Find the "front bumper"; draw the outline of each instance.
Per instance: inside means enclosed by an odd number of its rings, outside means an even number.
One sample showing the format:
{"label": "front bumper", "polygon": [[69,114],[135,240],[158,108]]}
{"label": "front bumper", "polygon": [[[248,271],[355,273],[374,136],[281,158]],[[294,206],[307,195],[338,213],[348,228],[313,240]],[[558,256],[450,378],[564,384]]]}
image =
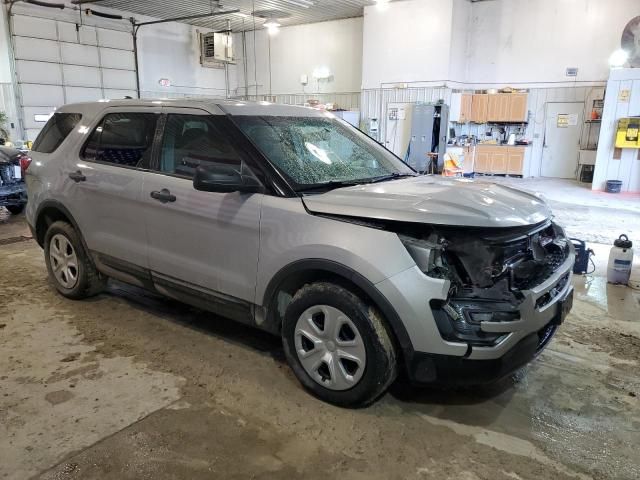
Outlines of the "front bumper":
{"label": "front bumper", "polygon": [[519,320],[500,322],[482,322],[483,331],[502,334],[497,344],[489,346],[480,346],[445,340],[438,329],[428,301],[435,299],[446,300],[449,285],[448,281],[434,279],[426,276],[415,267],[379,283],[377,287],[395,308],[408,333],[413,349],[404,353],[408,375],[414,383],[483,383],[497,380],[508,375],[533,359],[548,343],[562,319],[562,305],[573,292],[571,281],[575,254],[573,248],[561,266],[541,284],[522,292],[524,299],[520,305],[520,316]]}
{"label": "front bumper", "polygon": [[552,275],[539,285],[527,291],[523,291],[524,299],[520,306],[520,319],[509,322],[485,322],[481,323],[482,331],[505,334],[501,341],[495,345],[489,346],[473,346],[468,358],[475,360],[484,360],[495,359],[507,354],[517,344],[527,336],[544,328],[552,321],[558,323],[561,318],[561,307],[568,297],[573,294],[572,277],[572,270],[575,259],[575,254],[572,247],[564,263]]}
{"label": "front bumper", "polygon": [[412,382],[416,384],[455,385],[478,385],[492,383],[509,376],[533,360],[544,348],[556,332],[558,325],[552,322],[539,332],[528,334],[502,356],[498,358],[483,360],[472,359],[467,357],[459,357],[415,352],[407,366],[408,374]]}

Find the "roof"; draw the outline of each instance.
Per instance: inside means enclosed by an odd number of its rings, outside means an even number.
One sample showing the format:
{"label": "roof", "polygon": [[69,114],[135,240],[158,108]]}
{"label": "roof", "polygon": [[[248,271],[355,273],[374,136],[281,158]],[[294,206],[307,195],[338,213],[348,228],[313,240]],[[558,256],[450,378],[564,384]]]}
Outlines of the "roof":
{"label": "roof", "polygon": [[131,108],[140,107],[159,108],[166,107],[202,109],[214,114],[227,114],[240,116],[244,115],[289,116],[322,117],[326,113],[314,108],[261,102],[227,99],[205,98],[160,99],[132,99],[102,100],[95,102],[68,104],[58,109],[59,112],[76,112],[91,115],[113,107],[118,108],[127,107]]}

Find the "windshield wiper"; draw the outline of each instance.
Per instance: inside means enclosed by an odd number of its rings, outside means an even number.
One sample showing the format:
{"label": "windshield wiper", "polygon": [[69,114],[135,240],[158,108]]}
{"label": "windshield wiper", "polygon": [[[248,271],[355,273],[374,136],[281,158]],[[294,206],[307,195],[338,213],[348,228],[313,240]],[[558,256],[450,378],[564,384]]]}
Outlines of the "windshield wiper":
{"label": "windshield wiper", "polygon": [[369,179],[369,183],[376,183],[402,178],[408,177],[412,177],[417,176],[414,174],[404,173],[402,173],[395,172],[390,174],[378,177],[375,177],[370,180]]}
{"label": "windshield wiper", "polygon": [[363,184],[362,182],[352,181],[338,181],[333,180],[325,182],[306,186],[302,188],[297,189],[298,192],[309,192],[321,190],[330,190],[336,188],[349,187]]}

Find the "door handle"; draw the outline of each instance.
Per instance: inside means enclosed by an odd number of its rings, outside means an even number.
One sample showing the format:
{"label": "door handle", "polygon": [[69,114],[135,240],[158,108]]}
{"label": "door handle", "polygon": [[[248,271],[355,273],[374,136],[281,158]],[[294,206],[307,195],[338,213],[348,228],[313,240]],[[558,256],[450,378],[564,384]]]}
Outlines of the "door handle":
{"label": "door handle", "polygon": [[68,175],[70,179],[77,183],[79,182],[86,181],[86,176],[82,174],[82,173],[79,169],[78,171],[70,173]]}
{"label": "door handle", "polygon": [[153,199],[157,200],[163,203],[175,202],[177,199],[175,195],[171,194],[168,189],[165,188],[159,191],[151,191],[150,195]]}

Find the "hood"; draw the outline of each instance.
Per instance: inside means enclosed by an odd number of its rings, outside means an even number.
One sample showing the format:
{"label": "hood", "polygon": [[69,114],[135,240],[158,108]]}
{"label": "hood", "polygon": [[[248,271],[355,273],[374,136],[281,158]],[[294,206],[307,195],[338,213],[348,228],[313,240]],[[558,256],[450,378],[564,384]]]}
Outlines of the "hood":
{"label": "hood", "polygon": [[470,180],[461,178],[445,179],[441,177],[420,176],[403,179],[336,189],[325,193],[305,196],[303,200],[308,210],[314,213],[418,223],[478,227],[511,227],[537,224],[550,218],[551,211],[543,200],[533,195],[509,187],[487,182]]}

